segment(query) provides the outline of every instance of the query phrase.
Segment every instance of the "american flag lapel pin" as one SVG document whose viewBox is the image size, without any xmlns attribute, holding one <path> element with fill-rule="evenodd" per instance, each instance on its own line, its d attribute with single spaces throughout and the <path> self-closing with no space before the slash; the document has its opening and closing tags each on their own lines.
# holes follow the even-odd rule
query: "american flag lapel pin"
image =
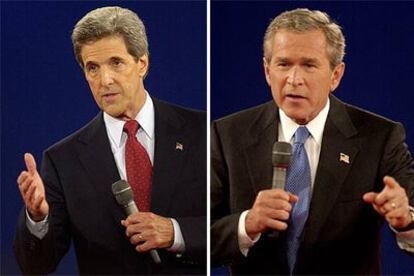
<svg viewBox="0 0 414 276">
<path fill-rule="evenodd" d="M 339 161 L 348 164 L 350 163 L 350 160 L 348 155 L 343 153 L 340 153 Z"/>
<path fill-rule="evenodd" d="M 184 147 L 182 146 L 184 145 L 178 142 L 176 142 L 176 144 L 175 149 L 181 151 L 183 151 Z"/>
</svg>

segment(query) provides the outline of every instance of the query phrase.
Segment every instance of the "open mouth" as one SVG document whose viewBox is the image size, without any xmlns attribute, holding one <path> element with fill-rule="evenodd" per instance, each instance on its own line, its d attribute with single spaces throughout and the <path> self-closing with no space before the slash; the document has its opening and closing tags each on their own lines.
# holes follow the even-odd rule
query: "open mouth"
<svg viewBox="0 0 414 276">
<path fill-rule="evenodd" d="M 306 99 L 306 97 L 299 95 L 290 94 L 286 95 L 286 99 L 287 98 L 294 100 Z"/>
<path fill-rule="evenodd" d="M 116 96 L 120 94 L 117 93 L 109 93 L 102 96 L 102 98 L 106 100 L 111 100 L 115 98 L 116 98 Z"/>
</svg>

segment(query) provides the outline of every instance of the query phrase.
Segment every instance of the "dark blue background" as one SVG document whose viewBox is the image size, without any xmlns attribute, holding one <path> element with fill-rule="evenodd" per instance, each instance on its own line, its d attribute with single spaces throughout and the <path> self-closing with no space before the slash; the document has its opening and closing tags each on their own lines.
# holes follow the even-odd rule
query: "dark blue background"
<svg viewBox="0 0 414 276">
<path fill-rule="evenodd" d="M 212 1 L 211 8 L 211 118 L 215 119 L 242 109 L 262 103 L 271 99 L 270 90 L 265 81 L 262 64 L 262 40 L 266 27 L 276 15 L 286 10 L 302 7 L 323 10 L 333 17 L 343 28 L 347 43 L 345 60 L 346 66 L 345 76 L 335 94 L 342 100 L 403 123 L 407 132 L 407 142 L 410 148 L 414 150 L 414 98 L 413 94 L 414 66 L 414 2 L 334 2 L 330 1 L 322 2 L 263 2 Z M 383 230 L 382 268 L 384 274 L 414 274 L 414 259 L 399 250 L 387 226 Z M 225 273 L 226 269 L 212 270 L 213 274 Z"/>
<path fill-rule="evenodd" d="M 73 27 L 78 20 L 89 11 L 102 6 L 117 5 L 136 11 L 146 25 L 150 52 L 150 69 L 145 84 L 146 89 L 153 95 L 161 99 L 189 107 L 206 110 L 206 1 L 164 2 L 103 2 L 91 1 L 84 2 L 1 2 L 1 169 L 1 274 L 20 274 L 12 250 L 12 241 L 18 213 L 23 204 L 16 185 L 16 178 L 24 167 L 23 156 L 24 152 L 32 152 L 40 165 L 42 151 L 46 148 L 79 128 L 95 116 L 98 111 L 80 67 L 75 60 L 70 38 Z M 57 273 L 72 274 L 77 272 L 73 251 L 63 261 Z"/>
</svg>

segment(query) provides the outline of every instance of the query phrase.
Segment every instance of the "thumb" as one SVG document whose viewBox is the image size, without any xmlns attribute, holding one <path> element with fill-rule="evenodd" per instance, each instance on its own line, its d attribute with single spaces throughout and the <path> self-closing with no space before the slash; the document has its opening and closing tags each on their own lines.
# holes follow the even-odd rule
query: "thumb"
<svg viewBox="0 0 414 276">
<path fill-rule="evenodd" d="M 24 158 L 26 166 L 30 174 L 32 174 L 36 173 L 36 162 L 32 154 L 29 153 L 25 153 Z"/>
<path fill-rule="evenodd" d="M 372 192 L 368 192 L 363 195 L 363 200 L 367 203 L 368 203 L 372 204 L 375 200 L 376 196 L 377 198 L 378 193 Z"/>
<path fill-rule="evenodd" d="M 392 188 L 391 189 L 399 186 L 398 182 L 392 177 L 390 176 L 385 176 L 383 179 L 383 181 L 386 187 Z"/>
<path fill-rule="evenodd" d="M 299 197 L 298 196 L 291 193 L 289 193 L 289 200 L 287 200 L 291 203 L 296 203 L 299 199 Z"/>
</svg>

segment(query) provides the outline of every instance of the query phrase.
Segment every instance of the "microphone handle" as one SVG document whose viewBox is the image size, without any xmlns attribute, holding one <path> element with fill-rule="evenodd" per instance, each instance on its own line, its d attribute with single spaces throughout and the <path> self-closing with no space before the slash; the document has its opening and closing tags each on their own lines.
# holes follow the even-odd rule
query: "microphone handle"
<svg viewBox="0 0 414 276">
<path fill-rule="evenodd" d="M 134 201 L 133 200 L 129 202 L 128 205 L 124 206 L 125 207 L 125 211 L 127 215 L 128 216 L 134 213 L 140 212 L 139 211 Z M 151 257 L 155 264 L 160 264 L 161 262 L 161 260 L 158 253 L 156 249 L 151 249 L 150 252 Z"/>
<path fill-rule="evenodd" d="M 281 167 L 273 166 L 273 172 L 272 185 L 272 189 L 276 189 L 277 188 L 283 189 L 285 188 L 286 176 L 286 169 L 285 167 Z M 268 234 L 268 237 L 271 239 L 276 239 L 278 238 L 280 233 L 279 232 L 275 230 L 271 230 Z"/>
<path fill-rule="evenodd" d="M 281 167 L 273 166 L 273 172 L 272 185 L 272 189 L 274 189 L 278 188 L 283 189 L 285 188 L 286 176 L 286 171 L 287 171 L 285 167 Z"/>
</svg>

